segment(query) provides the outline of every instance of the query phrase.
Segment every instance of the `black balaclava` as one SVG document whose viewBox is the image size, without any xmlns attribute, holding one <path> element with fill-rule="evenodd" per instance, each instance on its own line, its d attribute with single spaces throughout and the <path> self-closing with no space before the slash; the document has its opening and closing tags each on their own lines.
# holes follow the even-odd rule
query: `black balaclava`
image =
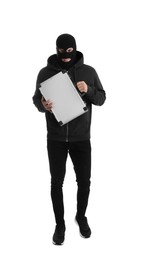
<svg viewBox="0 0 141 260">
<path fill-rule="evenodd" d="M 76 58 L 76 43 L 75 39 L 72 35 L 68 34 L 63 34 L 59 36 L 56 41 L 57 53 L 58 60 L 59 64 L 60 65 L 62 69 L 68 70 L 75 62 Z M 70 58 L 72 59 L 68 62 L 63 62 L 62 59 L 64 58 Z M 66 50 L 71 47 L 73 48 L 73 51 L 71 52 L 66 52 Z M 61 53 L 57 50 L 60 48 L 65 50 L 65 52 Z"/>
</svg>

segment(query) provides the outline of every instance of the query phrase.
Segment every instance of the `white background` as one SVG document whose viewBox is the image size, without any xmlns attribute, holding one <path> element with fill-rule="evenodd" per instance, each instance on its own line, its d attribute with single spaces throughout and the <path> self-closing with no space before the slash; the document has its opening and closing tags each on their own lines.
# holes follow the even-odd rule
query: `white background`
<svg viewBox="0 0 141 260">
<path fill-rule="evenodd" d="M 98 260 L 141 259 L 141 201 L 141 172 L 140 161 L 141 143 L 140 110 L 141 78 L 140 73 L 141 65 L 140 10 L 139 1 L 121 0 L 73 1 L 29 1 L 7 0 L 1 1 L 0 12 L 0 24 L 1 28 L 0 53 L 1 94 L 0 103 L 0 148 L 1 152 L 0 187 L 0 259 L 30 260 L 43 259 L 93 259 Z M 41 68 L 45 66 L 48 56 L 55 53 L 55 42 L 58 35 L 68 32 L 76 38 L 78 50 L 84 53 L 85 63 L 94 67 L 97 71 L 107 95 L 106 103 L 101 107 L 93 106 L 92 135 L 93 159 L 91 192 L 87 214 L 92 231 L 92 238 L 85 240 L 79 236 L 78 229 L 74 222 L 76 206 L 76 183 L 72 164 L 69 158 L 67 164 L 67 174 L 65 179 L 64 188 L 65 218 L 67 227 L 65 244 L 61 247 L 57 247 L 52 244 L 52 237 L 55 225 L 50 196 L 50 177 L 46 147 L 46 126 L 44 114 L 38 112 L 32 103 L 32 97 L 34 93 L 37 74 Z"/>
</svg>

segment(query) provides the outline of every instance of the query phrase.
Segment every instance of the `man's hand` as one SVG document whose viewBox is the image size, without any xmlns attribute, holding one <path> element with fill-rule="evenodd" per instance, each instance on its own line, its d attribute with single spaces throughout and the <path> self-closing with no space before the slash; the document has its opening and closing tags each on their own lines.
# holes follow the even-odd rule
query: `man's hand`
<svg viewBox="0 0 141 260">
<path fill-rule="evenodd" d="M 51 112 L 52 107 L 53 103 L 49 100 L 46 101 L 43 96 L 41 100 L 41 101 L 44 107 L 47 111 Z"/>
<path fill-rule="evenodd" d="M 76 85 L 77 87 L 81 93 L 84 92 L 86 93 L 88 91 L 88 87 L 86 83 L 83 81 L 79 81 L 79 83 L 78 81 Z"/>
</svg>

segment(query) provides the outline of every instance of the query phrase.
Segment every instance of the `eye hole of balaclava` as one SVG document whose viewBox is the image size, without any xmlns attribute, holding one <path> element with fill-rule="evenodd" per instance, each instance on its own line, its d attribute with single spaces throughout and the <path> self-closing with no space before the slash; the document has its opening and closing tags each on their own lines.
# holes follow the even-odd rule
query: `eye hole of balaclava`
<svg viewBox="0 0 141 260">
<path fill-rule="evenodd" d="M 76 43 L 75 39 L 72 35 L 68 34 L 63 34 L 59 36 L 56 41 L 57 53 L 58 61 L 60 65 L 63 69 L 69 69 L 75 63 L 76 53 Z M 70 60 L 69 62 L 65 62 L 61 60 L 65 58 L 70 58 Z"/>
</svg>

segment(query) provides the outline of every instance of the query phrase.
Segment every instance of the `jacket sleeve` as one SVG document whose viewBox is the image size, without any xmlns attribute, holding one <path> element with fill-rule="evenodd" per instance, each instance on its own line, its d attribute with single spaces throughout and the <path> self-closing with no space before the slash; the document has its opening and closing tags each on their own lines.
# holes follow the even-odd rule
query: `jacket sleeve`
<svg viewBox="0 0 141 260">
<path fill-rule="evenodd" d="M 86 96 L 90 102 L 94 104 L 95 105 L 99 106 L 103 105 L 106 99 L 106 94 L 103 88 L 99 78 L 95 70 L 94 73 L 95 71 L 94 75 L 95 73 L 93 80 L 88 86 L 88 90 L 86 94 Z"/>
<path fill-rule="evenodd" d="M 39 81 L 39 77 L 38 75 L 36 85 L 36 89 L 33 97 L 32 98 L 34 104 L 40 112 L 46 112 L 45 108 L 43 106 L 41 101 L 42 95 L 39 89 L 40 85 Z"/>
</svg>

